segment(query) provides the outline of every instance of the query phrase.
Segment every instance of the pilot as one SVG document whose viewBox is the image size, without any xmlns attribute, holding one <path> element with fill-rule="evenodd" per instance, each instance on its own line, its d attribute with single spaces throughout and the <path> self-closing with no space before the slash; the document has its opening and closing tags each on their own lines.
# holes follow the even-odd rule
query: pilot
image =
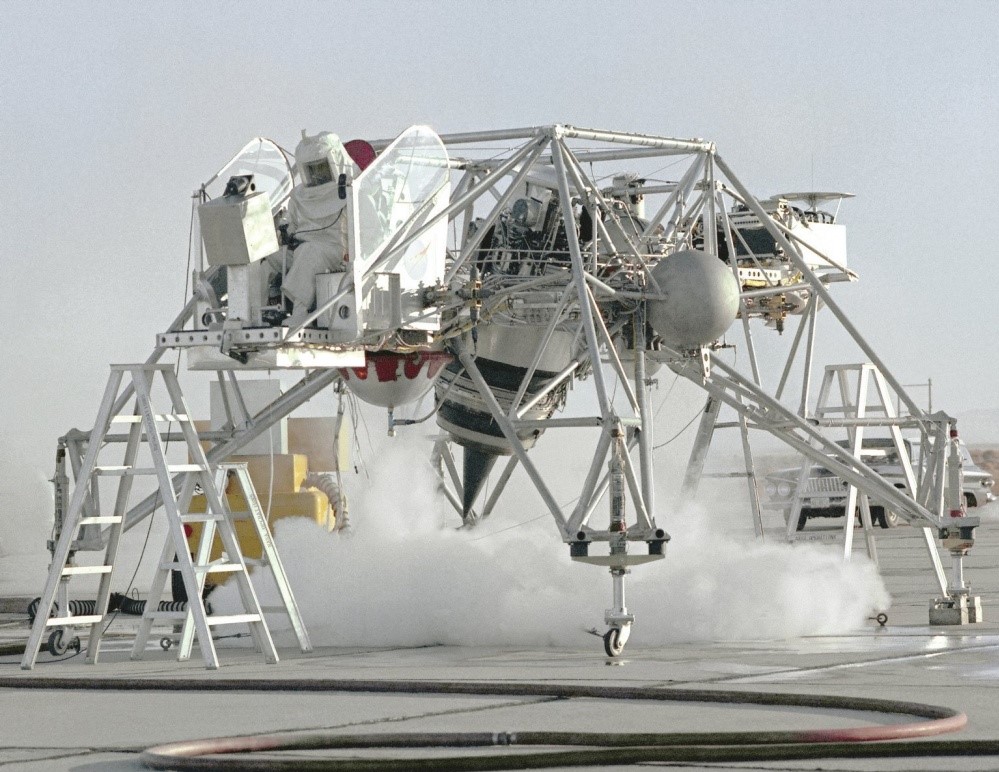
<svg viewBox="0 0 999 772">
<path fill-rule="evenodd" d="M 295 152 L 296 163 L 302 182 L 292 189 L 288 212 L 289 232 L 299 243 L 293 254 L 293 262 L 283 284 L 285 294 L 293 301 L 292 313 L 288 321 L 289 326 L 300 324 L 308 315 L 316 300 L 316 274 L 346 271 L 348 230 L 346 208 L 349 182 L 360 172 L 336 135 L 326 131 L 309 137 L 303 130 L 303 136 Z"/>
</svg>

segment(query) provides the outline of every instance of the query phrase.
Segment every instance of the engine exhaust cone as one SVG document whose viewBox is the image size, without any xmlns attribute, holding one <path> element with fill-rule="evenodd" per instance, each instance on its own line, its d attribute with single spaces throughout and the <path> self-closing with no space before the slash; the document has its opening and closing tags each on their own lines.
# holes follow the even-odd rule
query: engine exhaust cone
<svg viewBox="0 0 999 772">
<path fill-rule="evenodd" d="M 463 454 L 463 488 L 462 515 L 463 519 L 467 519 L 473 505 L 498 457 L 496 454 L 484 452 L 472 447 L 465 447 Z"/>
</svg>

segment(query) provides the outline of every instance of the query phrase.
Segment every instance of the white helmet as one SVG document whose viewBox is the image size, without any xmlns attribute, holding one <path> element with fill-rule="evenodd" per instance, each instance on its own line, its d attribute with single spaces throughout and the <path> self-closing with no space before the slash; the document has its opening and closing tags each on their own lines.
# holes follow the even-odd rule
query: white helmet
<svg viewBox="0 0 999 772">
<path fill-rule="evenodd" d="M 308 187 L 315 187 L 339 181 L 339 176 L 346 173 L 349 182 L 358 171 L 346 151 L 338 136 L 330 132 L 322 132 L 313 136 L 307 136 L 303 129 L 302 138 L 295 151 L 296 164 L 304 184 Z"/>
</svg>

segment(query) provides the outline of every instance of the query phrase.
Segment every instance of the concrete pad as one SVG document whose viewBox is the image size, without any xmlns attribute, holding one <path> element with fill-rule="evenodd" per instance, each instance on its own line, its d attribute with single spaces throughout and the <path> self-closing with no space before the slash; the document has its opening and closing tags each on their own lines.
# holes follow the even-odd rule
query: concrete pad
<svg viewBox="0 0 999 772">
<path fill-rule="evenodd" d="M 139 752 L 150 745 L 182 739 L 291 730 L 332 729 L 348 733 L 562 730 L 595 731 L 758 731 L 886 725 L 901 720 L 887 715 L 798 708 L 523 696 L 330 692 L 269 692 L 253 690 L 254 681 L 341 680 L 571 684 L 805 693 L 894 699 L 948 706 L 968 713 L 968 728 L 943 740 L 999 738 L 999 617 L 994 613 L 999 592 L 999 535 L 983 531 L 965 570 L 975 592 L 983 595 L 986 622 L 964 626 L 929 626 L 929 600 L 937 593 L 919 533 L 908 528 L 877 534 L 883 574 L 894 599 L 886 626 L 870 623 L 848 634 L 781 640 L 679 643 L 660 647 L 629 647 L 620 659 L 605 658 L 598 638 L 589 649 L 490 647 L 450 647 L 319 649 L 309 654 L 283 648 L 279 665 L 266 665 L 250 647 L 222 645 L 220 670 L 206 672 L 197 653 L 184 664 L 153 643 L 137 663 L 128 659 L 134 619 L 104 641 L 100 664 L 88 666 L 81 656 L 55 661 L 43 652 L 34 671 L 21 671 L 18 656 L 0 657 L 0 678 L 31 682 L 41 677 L 104 679 L 197 679 L 205 687 L 185 692 L 0 689 L 5 724 L 0 737 L 0 763 L 26 770 L 135 770 Z M 999 768 L 999 758 L 892 759 L 693 764 L 680 768 L 697 769 L 982 770 Z M 26 637 L 27 627 L 22 617 L 0 618 L 0 642 Z M 233 678 L 242 680 L 251 691 L 211 692 L 212 682 Z"/>
</svg>

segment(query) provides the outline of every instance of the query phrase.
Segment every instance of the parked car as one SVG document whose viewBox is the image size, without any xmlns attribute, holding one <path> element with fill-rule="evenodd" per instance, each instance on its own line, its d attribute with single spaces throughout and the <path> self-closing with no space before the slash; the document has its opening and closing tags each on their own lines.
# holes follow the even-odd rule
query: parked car
<svg viewBox="0 0 999 772">
<path fill-rule="evenodd" d="M 801 498 L 802 506 L 796 529 L 801 531 L 809 519 L 819 517 L 831 518 L 843 516 L 849 487 L 848 483 L 829 470 L 814 464 Z M 903 470 L 893 441 L 889 438 L 864 439 L 862 455 L 865 462 L 875 471 L 898 488 L 905 488 Z M 970 508 L 986 504 L 996 499 L 991 489 L 995 481 L 993 476 L 974 463 L 966 447 L 962 443 L 960 447 L 963 463 L 963 494 L 965 505 Z M 790 517 L 795 491 L 802 467 L 782 469 L 766 476 L 767 508 L 783 510 L 785 521 Z M 884 529 L 899 525 L 902 519 L 882 502 L 871 496 L 870 503 L 872 521 Z M 918 478 L 921 461 L 918 451 L 919 446 L 903 440 Z M 846 447 L 847 441 L 836 443 Z"/>
</svg>

